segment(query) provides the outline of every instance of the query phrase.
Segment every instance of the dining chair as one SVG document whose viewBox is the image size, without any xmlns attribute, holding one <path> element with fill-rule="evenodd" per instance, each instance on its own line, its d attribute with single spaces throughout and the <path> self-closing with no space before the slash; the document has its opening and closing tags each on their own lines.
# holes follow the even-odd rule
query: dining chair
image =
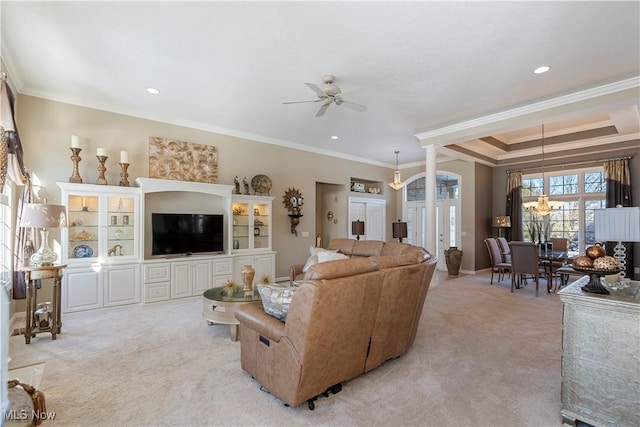
<svg viewBox="0 0 640 427">
<path fill-rule="evenodd" d="M 563 252 L 565 256 L 551 260 L 549 267 L 552 277 L 558 278 L 561 285 L 563 281 L 561 275 L 557 273 L 557 270 L 562 267 L 565 266 L 568 260 L 569 240 L 566 238 L 551 238 L 550 240 L 552 244 L 552 250 L 554 253 Z"/>
<path fill-rule="evenodd" d="M 495 238 L 485 238 L 484 240 L 488 250 L 490 258 L 491 264 L 491 279 L 490 284 L 494 284 L 493 283 L 494 272 L 498 274 L 498 282 L 504 279 L 505 272 L 511 272 L 511 263 L 503 261 L 502 251 L 501 251 L 498 243 Z"/>
<path fill-rule="evenodd" d="M 511 292 L 514 292 L 514 288 L 520 288 L 524 280 L 531 278 L 535 281 L 536 287 L 536 298 L 539 294 L 539 279 L 544 275 L 544 271 L 540 265 L 538 255 L 539 255 L 538 248 L 534 243 L 530 242 L 516 241 L 509 242 L 511 257 Z M 549 280 L 547 282 L 547 291 L 550 292 Z"/>
<path fill-rule="evenodd" d="M 499 245 L 500 249 L 502 253 L 502 261 L 508 263 L 512 262 L 511 261 L 511 257 L 510 250 L 507 239 L 504 237 L 499 237 L 496 239 Z"/>
</svg>

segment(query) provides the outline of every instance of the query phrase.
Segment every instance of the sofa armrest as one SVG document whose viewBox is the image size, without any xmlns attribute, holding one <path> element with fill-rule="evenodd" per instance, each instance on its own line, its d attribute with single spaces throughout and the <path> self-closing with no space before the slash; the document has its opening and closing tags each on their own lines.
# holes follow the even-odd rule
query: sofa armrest
<svg viewBox="0 0 640 427">
<path fill-rule="evenodd" d="M 303 273 L 304 264 L 293 264 L 295 265 L 291 265 L 289 270 L 290 276 L 290 286 L 293 286 L 293 282 L 296 280 L 296 276 Z"/>
<path fill-rule="evenodd" d="M 284 335 L 285 331 L 285 323 L 265 313 L 262 303 L 259 301 L 242 304 L 237 309 L 234 314 L 236 319 L 243 325 L 251 329 L 275 342 L 279 342 Z"/>
</svg>

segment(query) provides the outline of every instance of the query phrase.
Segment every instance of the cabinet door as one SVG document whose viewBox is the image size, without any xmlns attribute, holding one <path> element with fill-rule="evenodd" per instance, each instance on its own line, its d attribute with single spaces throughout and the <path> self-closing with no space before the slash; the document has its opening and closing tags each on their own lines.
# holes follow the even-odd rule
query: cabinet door
<svg viewBox="0 0 640 427">
<path fill-rule="evenodd" d="M 171 299 L 177 298 L 192 296 L 191 276 L 192 278 L 191 269 L 191 262 L 176 262 L 171 264 Z"/>
<path fill-rule="evenodd" d="M 267 255 L 257 255 L 253 257 L 253 266 L 256 272 L 255 277 L 255 283 L 262 282 L 264 276 L 268 276 L 270 282 L 273 283 L 275 280 L 275 257 L 272 253 Z"/>
<path fill-rule="evenodd" d="M 271 245 L 270 224 L 271 217 L 270 213 L 271 205 L 270 203 L 259 203 L 257 202 L 252 205 L 253 223 L 253 249 L 270 249 Z"/>
<path fill-rule="evenodd" d="M 103 268 L 103 281 L 105 306 L 112 306 L 137 303 L 140 303 L 140 269 L 139 265 L 120 265 L 116 266 L 111 266 Z"/>
<path fill-rule="evenodd" d="M 384 241 L 384 226 L 385 228 L 384 219 L 384 215 L 385 205 L 374 203 L 367 203 L 366 208 L 366 229 L 365 234 L 367 240 L 375 240 Z"/>
<path fill-rule="evenodd" d="M 106 227 L 107 232 L 105 254 L 109 261 L 117 261 L 138 258 L 137 229 L 137 197 L 116 194 L 107 196 L 106 201 L 107 210 Z"/>
<path fill-rule="evenodd" d="M 233 250 L 246 250 L 250 248 L 251 242 L 253 235 L 253 226 L 250 226 L 251 219 L 250 218 L 250 205 L 248 202 L 234 201 L 232 206 L 233 218 Z"/>
<path fill-rule="evenodd" d="M 90 267 L 82 268 L 67 268 L 63 276 L 62 297 L 62 308 L 65 313 L 100 308 L 103 306 L 103 295 L 100 277 L 100 272 Z"/>
<path fill-rule="evenodd" d="M 212 279 L 212 261 L 198 261 L 192 263 L 192 285 L 193 295 L 199 295 L 211 287 Z"/>
<path fill-rule="evenodd" d="M 256 255 L 236 257 L 234 264 L 234 279 L 238 285 L 243 285 L 241 272 L 245 264 L 246 265 L 250 265 L 255 269 L 254 284 L 262 281 L 263 276 L 268 275 L 271 282 L 275 280 L 275 254 L 264 254 L 262 255 Z"/>
<path fill-rule="evenodd" d="M 69 227 L 62 229 L 63 248 L 67 248 L 63 253 L 63 261 L 69 264 L 95 262 L 99 254 L 101 244 L 100 239 L 100 197 L 79 192 L 70 194 L 66 198 L 68 221 Z"/>
</svg>

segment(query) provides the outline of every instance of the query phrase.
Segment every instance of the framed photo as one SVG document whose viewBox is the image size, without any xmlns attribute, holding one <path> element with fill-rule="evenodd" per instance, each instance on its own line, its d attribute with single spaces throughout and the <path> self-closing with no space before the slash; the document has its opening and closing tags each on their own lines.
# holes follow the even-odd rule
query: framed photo
<svg viewBox="0 0 640 427">
<path fill-rule="evenodd" d="M 258 227 L 254 227 L 254 236 L 259 236 L 260 234 L 260 228 Z"/>
</svg>

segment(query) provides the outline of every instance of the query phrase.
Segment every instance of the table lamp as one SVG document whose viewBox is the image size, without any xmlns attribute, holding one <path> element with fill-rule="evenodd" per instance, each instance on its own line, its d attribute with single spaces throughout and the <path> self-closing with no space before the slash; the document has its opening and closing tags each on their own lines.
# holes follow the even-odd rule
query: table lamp
<svg viewBox="0 0 640 427">
<path fill-rule="evenodd" d="M 510 216 L 494 216 L 492 226 L 496 228 L 499 228 L 499 237 L 502 237 L 502 229 L 505 228 L 510 228 L 511 226 L 510 220 Z"/>
<path fill-rule="evenodd" d="M 358 220 L 356 221 L 352 221 L 352 235 L 356 235 L 356 239 L 360 241 L 360 235 L 364 235 L 365 229 L 365 223 L 362 221 Z"/>
<path fill-rule="evenodd" d="M 407 237 L 408 235 L 407 226 L 407 222 L 402 222 L 399 218 L 398 221 L 393 223 L 392 222 L 392 226 L 393 238 L 398 238 L 398 242 L 402 242 L 402 239 Z"/>
<path fill-rule="evenodd" d="M 621 276 L 624 278 L 626 269 L 626 249 L 622 242 L 640 242 L 640 207 L 625 207 L 619 206 L 614 208 L 594 210 L 595 238 L 598 241 L 616 241 L 617 243 L 613 249 L 614 257 L 618 263 L 618 266 L 622 269 Z"/>
<path fill-rule="evenodd" d="M 21 227 L 26 227 L 41 228 L 41 242 L 40 247 L 31 257 L 31 263 L 37 266 L 47 266 L 51 265 L 57 260 L 58 256 L 50 247 L 48 241 L 49 228 L 55 228 L 66 227 L 66 206 L 46 204 L 46 200 L 44 204 L 25 204 L 20 224 Z"/>
</svg>

